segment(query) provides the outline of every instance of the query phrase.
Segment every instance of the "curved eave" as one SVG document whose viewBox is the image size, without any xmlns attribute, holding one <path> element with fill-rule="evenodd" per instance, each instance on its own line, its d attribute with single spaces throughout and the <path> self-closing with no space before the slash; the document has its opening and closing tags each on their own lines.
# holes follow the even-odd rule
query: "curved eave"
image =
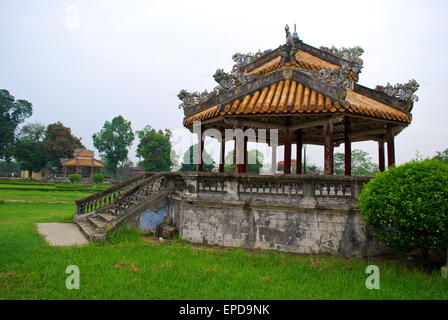
<svg viewBox="0 0 448 320">
<path fill-rule="evenodd" d="M 412 120 L 411 116 L 407 113 L 365 96 L 351 90 L 346 90 L 346 94 L 345 103 L 341 103 L 335 99 L 319 92 L 294 80 L 283 80 L 260 89 L 239 99 L 223 105 L 217 105 L 185 118 L 184 123 L 184 127 L 190 127 L 194 121 L 207 121 L 218 117 L 235 116 L 270 115 L 339 114 L 351 114 L 351 115 L 405 124 L 409 124 Z"/>
</svg>

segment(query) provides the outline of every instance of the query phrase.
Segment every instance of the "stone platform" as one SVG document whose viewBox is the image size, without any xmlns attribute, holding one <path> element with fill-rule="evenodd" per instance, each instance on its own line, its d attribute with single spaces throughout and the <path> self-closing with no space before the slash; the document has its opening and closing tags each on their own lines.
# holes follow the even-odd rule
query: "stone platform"
<svg viewBox="0 0 448 320">
<path fill-rule="evenodd" d="M 39 234 L 43 235 L 46 241 L 52 246 L 66 246 L 83 245 L 88 243 L 88 241 L 76 225 L 71 223 L 37 223 L 37 229 Z"/>
</svg>

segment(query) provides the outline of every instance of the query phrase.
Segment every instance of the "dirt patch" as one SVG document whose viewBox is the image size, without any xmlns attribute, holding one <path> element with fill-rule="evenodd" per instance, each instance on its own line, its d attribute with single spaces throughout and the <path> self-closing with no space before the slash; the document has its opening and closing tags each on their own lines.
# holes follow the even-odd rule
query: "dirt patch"
<svg viewBox="0 0 448 320">
<path fill-rule="evenodd" d="M 135 265 L 135 264 L 127 262 L 120 262 L 116 264 L 115 263 L 114 267 L 120 269 L 126 269 L 132 272 L 138 272 L 139 270 Z"/>
<path fill-rule="evenodd" d="M 0 273 L 0 278 L 2 278 L 13 277 L 17 275 L 17 273 L 15 272 L 8 272 L 4 273 Z"/>
<path fill-rule="evenodd" d="M 161 264 L 154 267 L 154 268 L 158 270 L 165 269 L 172 269 L 176 268 L 176 265 L 172 264 L 174 263 L 169 262 L 165 262 Z"/>
<path fill-rule="evenodd" d="M 8 218 L 10 219 L 6 219 L 0 220 L 0 224 L 4 224 L 12 222 L 14 222 L 18 219 Z"/>
</svg>

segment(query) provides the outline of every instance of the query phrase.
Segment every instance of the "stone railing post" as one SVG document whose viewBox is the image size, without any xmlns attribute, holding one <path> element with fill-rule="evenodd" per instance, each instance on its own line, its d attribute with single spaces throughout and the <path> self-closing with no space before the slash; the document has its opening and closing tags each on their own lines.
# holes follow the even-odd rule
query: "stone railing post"
<svg viewBox="0 0 448 320">
<path fill-rule="evenodd" d="M 363 183 L 359 181 L 355 182 L 352 182 L 353 194 L 353 198 L 356 199 L 357 199 L 360 194 L 361 194 L 363 186 Z"/>
<path fill-rule="evenodd" d="M 188 197 L 193 197 L 197 198 L 198 196 L 198 176 L 188 176 L 186 177 L 185 178 L 185 184 L 186 190 L 184 191 L 185 193 Z"/>
<path fill-rule="evenodd" d="M 304 208 L 315 208 L 317 204 L 317 202 L 315 194 L 315 189 L 314 182 L 312 181 L 307 180 L 303 180 L 303 198 L 301 203 Z"/>
<path fill-rule="evenodd" d="M 230 178 L 225 181 L 227 193 L 227 199 L 230 200 L 238 201 L 239 200 L 238 187 L 239 183 L 237 179 L 235 178 Z"/>
</svg>

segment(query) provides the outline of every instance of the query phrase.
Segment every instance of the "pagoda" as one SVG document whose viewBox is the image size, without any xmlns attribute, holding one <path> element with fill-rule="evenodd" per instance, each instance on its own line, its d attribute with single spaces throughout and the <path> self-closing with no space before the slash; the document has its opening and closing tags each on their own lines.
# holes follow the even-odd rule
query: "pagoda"
<svg viewBox="0 0 448 320">
<path fill-rule="evenodd" d="M 182 102 L 179 107 L 184 109 L 184 126 L 192 131 L 195 123 L 200 121 L 201 125 L 198 147 L 198 154 L 202 154 L 204 147 L 204 132 L 208 129 L 218 129 L 224 135 L 225 129 L 264 129 L 278 132 L 278 145 L 284 145 L 284 174 L 291 174 L 291 144 L 297 144 L 296 160 L 298 164 L 302 163 L 302 148 L 304 144 L 324 146 L 324 175 L 333 175 L 333 159 L 334 147 L 345 144 L 345 175 L 351 176 L 351 143 L 362 141 L 377 141 L 379 170 L 385 171 L 385 143 L 387 143 L 387 164 L 392 167 L 395 163 L 394 138 L 411 124 L 413 104 L 419 98 L 414 94 L 420 86 L 414 79 L 405 84 L 378 86 L 374 89 L 368 88 L 358 83 L 360 74 L 363 67 L 363 61 L 360 57 L 364 51 L 359 47 L 338 49 L 323 47 L 317 48 L 303 42 L 295 30 L 292 34 L 286 25 L 286 43 L 274 50 L 245 54 L 236 53 L 233 57 L 235 64 L 229 73 L 219 68 L 213 76 L 218 84 L 211 92 L 189 92 L 182 89 L 178 96 Z M 234 166 L 236 173 L 246 172 L 247 156 L 247 136 L 244 140 L 244 162 Z M 224 173 L 225 143 L 226 139 L 222 138 L 219 171 Z M 197 170 L 203 171 L 203 160 L 199 159 Z M 302 165 L 297 165 L 295 174 L 302 174 Z M 273 142 L 268 139 L 267 143 L 273 146 Z M 272 158 L 275 163 L 275 150 Z"/>
</svg>

